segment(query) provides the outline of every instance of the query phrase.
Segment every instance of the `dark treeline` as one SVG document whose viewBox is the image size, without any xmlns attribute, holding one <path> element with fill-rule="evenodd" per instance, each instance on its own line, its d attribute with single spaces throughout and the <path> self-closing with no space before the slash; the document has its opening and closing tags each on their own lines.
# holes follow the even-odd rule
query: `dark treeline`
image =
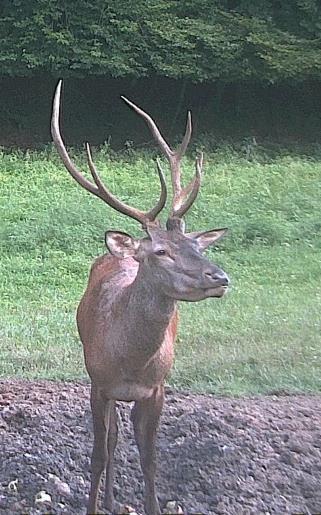
<svg viewBox="0 0 321 515">
<path fill-rule="evenodd" d="M 99 77 L 92 77 L 87 79 L 65 79 L 63 91 L 63 130 L 67 144 L 80 144 L 87 140 L 94 144 L 100 144 L 106 141 L 115 149 L 120 149 L 132 144 L 136 147 L 150 143 L 150 135 L 141 120 L 130 111 L 119 97 L 123 94 L 147 110 L 156 119 L 165 135 L 175 141 L 183 133 L 187 108 L 192 110 L 195 139 L 220 143 L 225 140 L 241 140 L 255 136 L 258 143 L 268 139 L 282 144 L 319 142 L 321 133 L 321 84 L 317 81 L 271 85 L 239 82 L 225 84 L 221 82 L 196 84 L 186 81 L 161 78 L 137 79 L 111 79 Z M 57 78 L 41 76 L 32 78 L 12 78 L 0 79 L 2 101 L 0 105 L 0 145 L 28 147 L 40 146 L 50 141 L 49 127 L 52 98 Z"/>
<path fill-rule="evenodd" d="M 288 2 L 273 0 L 139 0 L 56 1 L 42 0 L 2 0 L 0 8 L 0 83 L 2 100 L 0 106 L 0 144 L 37 145 L 49 141 L 49 122 L 52 94 L 58 78 L 64 77 L 64 130 L 68 141 L 75 144 L 87 138 L 97 144 L 109 139 L 114 147 L 121 147 L 126 140 L 142 144 L 148 137 L 141 124 L 121 103 L 119 96 L 124 94 L 146 108 L 160 123 L 166 134 L 173 135 L 181 132 L 187 108 L 192 108 L 196 135 L 210 134 L 219 139 L 249 137 L 307 141 L 319 139 L 321 124 L 321 8 L 319 0 L 295 0 Z"/>
</svg>

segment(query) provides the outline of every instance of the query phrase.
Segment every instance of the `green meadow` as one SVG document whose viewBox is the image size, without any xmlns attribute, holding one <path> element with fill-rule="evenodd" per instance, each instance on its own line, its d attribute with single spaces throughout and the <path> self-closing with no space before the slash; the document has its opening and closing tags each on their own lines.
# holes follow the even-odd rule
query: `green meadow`
<svg viewBox="0 0 321 515">
<path fill-rule="evenodd" d="M 237 395 L 278 392 L 321 392 L 321 149 L 297 150 L 254 149 L 251 153 L 223 146 L 214 152 L 206 151 L 205 172 L 201 193 L 187 218 L 188 231 L 228 226 L 229 234 L 208 255 L 229 274 L 232 284 L 230 291 L 223 299 L 211 299 L 198 303 L 181 303 L 179 336 L 177 340 L 175 366 L 168 380 L 173 386 L 198 391 Z M 0 373 L 2 377 L 46 378 L 72 380 L 86 377 L 81 347 L 75 324 L 75 310 L 86 284 L 89 269 L 94 258 L 105 252 L 104 233 L 106 229 L 118 229 L 137 235 L 142 234 L 138 224 L 125 218 L 85 191 L 72 180 L 52 148 L 39 151 L 2 151 L 0 171 Z M 143 208 L 151 207 L 158 195 L 159 185 L 152 153 L 127 151 L 115 155 L 107 146 L 93 151 L 96 165 L 109 188 L 127 203 Z M 86 170 L 85 157 L 81 151 L 72 150 L 79 167 Z M 184 164 L 186 179 L 193 173 L 194 162 L 191 156 Z"/>
</svg>

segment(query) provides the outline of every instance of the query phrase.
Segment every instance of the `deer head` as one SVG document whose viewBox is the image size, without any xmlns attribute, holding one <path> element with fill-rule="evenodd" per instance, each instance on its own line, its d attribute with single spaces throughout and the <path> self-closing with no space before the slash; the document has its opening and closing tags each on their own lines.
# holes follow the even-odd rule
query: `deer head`
<svg viewBox="0 0 321 515">
<path fill-rule="evenodd" d="M 173 190 L 173 198 L 169 216 L 165 228 L 161 227 L 157 217 L 164 207 L 167 199 L 167 191 L 164 177 L 159 160 L 157 160 L 157 168 L 161 186 L 160 198 L 154 207 L 147 212 L 143 212 L 120 201 L 108 190 L 101 180 L 92 159 L 90 148 L 86 143 L 86 150 L 89 168 L 94 182 L 88 181 L 69 157 L 60 133 L 59 120 L 61 85 L 61 80 L 57 87 L 54 100 L 51 127 L 53 139 L 64 165 L 75 180 L 86 189 L 101 199 L 114 209 L 140 222 L 146 234 L 145 238 L 135 239 L 126 233 L 115 231 L 107 231 L 105 241 L 110 252 L 119 259 L 132 258 L 139 262 L 139 273 L 143 273 L 145 278 L 165 295 L 177 300 L 196 301 L 211 297 L 221 297 L 227 291 L 229 280 L 225 272 L 204 257 L 203 253 L 209 246 L 214 244 L 226 233 L 226 229 L 215 229 L 208 231 L 186 233 L 183 218 L 196 199 L 201 183 L 203 159 L 202 153 L 195 161 L 195 176 L 185 188 L 181 184 L 181 161 L 189 143 L 192 131 L 191 114 L 188 113 L 185 135 L 179 148 L 175 151 L 170 148 L 152 119 L 148 114 L 124 97 L 121 98 L 143 118 L 169 163 Z"/>
</svg>

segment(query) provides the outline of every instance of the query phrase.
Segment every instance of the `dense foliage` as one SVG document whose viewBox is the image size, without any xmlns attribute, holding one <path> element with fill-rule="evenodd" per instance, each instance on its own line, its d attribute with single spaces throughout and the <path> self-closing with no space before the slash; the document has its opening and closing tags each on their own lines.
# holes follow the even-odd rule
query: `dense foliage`
<svg viewBox="0 0 321 515">
<path fill-rule="evenodd" d="M 287 79 L 319 78 L 321 74 L 321 9 L 319 0 L 293 0 L 287 3 L 276 0 L 138 0 L 132 2 L 125 0 L 50 0 L 2 0 L 0 7 L 0 75 L 25 76 L 43 73 L 68 76 L 105 75 L 116 77 L 139 77 L 157 75 L 175 78 L 186 78 L 197 82 L 218 79 L 228 82 L 240 80 L 256 80 L 270 82 Z"/>
</svg>

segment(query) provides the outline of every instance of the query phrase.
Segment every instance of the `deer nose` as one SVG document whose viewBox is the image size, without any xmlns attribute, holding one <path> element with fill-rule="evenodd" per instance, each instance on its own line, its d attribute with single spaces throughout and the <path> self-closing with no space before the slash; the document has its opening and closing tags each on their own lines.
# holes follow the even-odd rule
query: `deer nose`
<svg viewBox="0 0 321 515">
<path fill-rule="evenodd" d="M 217 283 L 218 286 L 228 286 L 229 282 L 229 278 L 228 277 L 223 271 L 219 271 L 211 269 L 205 269 L 203 273 L 205 278 L 210 281 L 214 283 Z"/>
</svg>

